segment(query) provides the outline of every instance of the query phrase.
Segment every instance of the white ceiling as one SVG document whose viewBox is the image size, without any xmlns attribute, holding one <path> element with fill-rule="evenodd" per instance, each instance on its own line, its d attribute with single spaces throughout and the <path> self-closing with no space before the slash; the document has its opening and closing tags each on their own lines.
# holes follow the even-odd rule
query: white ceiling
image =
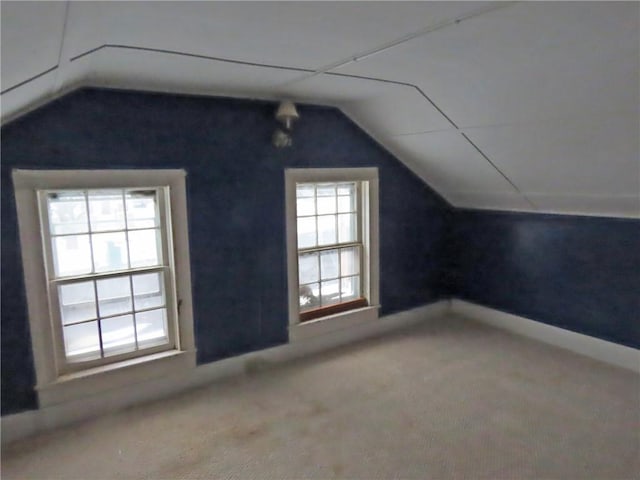
<svg viewBox="0 0 640 480">
<path fill-rule="evenodd" d="M 21 2 L 1 1 L 2 122 L 80 85 L 95 85 L 177 92 L 293 100 L 338 106 L 454 205 L 463 207 L 640 217 L 640 2 Z"/>
</svg>

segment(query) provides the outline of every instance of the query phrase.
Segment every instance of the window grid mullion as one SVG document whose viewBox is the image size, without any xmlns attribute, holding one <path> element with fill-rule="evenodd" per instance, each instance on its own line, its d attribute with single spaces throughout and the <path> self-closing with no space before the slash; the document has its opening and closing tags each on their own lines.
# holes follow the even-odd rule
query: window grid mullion
<svg viewBox="0 0 640 480">
<path fill-rule="evenodd" d="M 92 270 L 91 273 L 96 273 L 95 261 L 94 257 L 93 246 L 92 230 L 91 225 L 90 207 L 88 198 L 89 192 L 88 190 L 84 190 L 86 210 L 87 210 L 87 225 L 89 241 L 90 250 L 92 266 Z"/>
<path fill-rule="evenodd" d="M 135 269 L 111 271 L 109 272 L 101 272 L 94 274 L 88 274 L 69 277 L 54 278 L 50 282 L 57 285 L 62 285 L 85 281 L 112 278 L 118 277 L 126 275 L 130 275 L 159 272 L 167 270 L 170 268 L 165 265 L 157 265 L 159 266 L 141 267 Z"/>
<path fill-rule="evenodd" d="M 124 188 L 121 192 L 123 205 L 125 226 L 125 240 L 127 248 L 127 264 L 129 269 L 131 269 L 131 260 L 129 238 L 128 218 L 125 192 Z M 134 334 L 135 350 L 138 351 L 139 350 L 137 330 L 137 319 L 135 313 L 134 297 L 133 288 L 133 284 L 132 279 L 133 275 L 128 274 L 131 303 L 132 307 L 132 317 L 134 329 Z"/>
<path fill-rule="evenodd" d="M 135 309 L 135 307 L 130 310 L 113 314 L 102 316 L 98 318 L 94 318 L 88 319 L 66 324 L 64 327 L 72 326 L 77 325 L 84 324 L 100 320 L 104 320 L 118 317 L 128 315 L 132 315 L 135 313 L 143 313 L 154 310 L 167 309 L 166 302 L 161 305 L 139 309 Z"/>
<path fill-rule="evenodd" d="M 93 241 L 91 219 L 90 207 L 88 198 L 89 194 L 89 190 L 84 190 L 85 202 L 87 214 L 87 224 L 90 250 L 92 266 L 92 273 L 96 273 L 95 258 L 93 248 Z M 93 279 L 92 282 L 94 290 L 94 295 L 96 308 L 97 318 L 96 322 L 98 330 L 98 335 L 100 350 L 100 357 L 105 358 L 104 351 L 102 333 L 102 327 L 100 319 L 100 310 L 98 293 L 97 288 L 97 280 Z M 66 355 L 66 346 L 65 348 L 65 357 Z"/>
<path fill-rule="evenodd" d="M 97 281 L 93 280 L 92 282 L 94 290 L 95 301 L 97 318 L 96 323 L 97 323 L 99 340 L 100 352 L 101 358 L 105 358 L 104 352 L 102 334 L 100 309 L 98 293 L 97 288 Z M 65 356 L 66 354 L 66 347 L 65 349 Z"/>
<path fill-rule="evenodd" d="M 344 242 L 346 243 L 341 243 L 321 246 L 317 247 L 311 247 L 300 249 L 298 250 L 298 254 L 301 254 L 317 252 L 328 250 L 344 248 L 361 246 L 363 244 L 360 242 Z"/>
<path fill-rule="evenodd" d="M 333 277 L 326 279 L 327 281 L 336 280 L 342 278 L 358 277 L 360 275 L 358 274 L 348 274 L 350 275 L 345 275 L 342 277 Z M 299 286 L 313 285 L 314 283 L 318 283 L 316 282 L 310 282 L 308 283 L 300 283 Z"/>
<path fill-rule="evenodd" d="M 139 348 L 138 342 L 137 325 L 137 316 L 134 314 L 136 313 L 135 308 L 135 301 L 134 297 L 133 288 L 132 275 L 129 275 L 129 280 L 130 290 L 132 305 L 132 311 L 134 330 L 134 334 L 135 346 L 136 352 Z"/>
<path fill-rule="evenodd" d="M 298 218 L 310 218 L 316 216 L 328 216 L 337 214 L 341 214 L 358 213 L 354 210 L 350 210 L 352 211 L 339 212 L 322 214 L 312 215 L 300 215 L 296 217 Z"/>
<path fill-rule="evenodd" d="M 52 238 L 58 238 L 76 236 L 85 234 L 85 232 L 76 232 L 72 233 L 52 234 L 48 235 Z M 128 230 L 133 232 L 138 231 L 149 230 L 153 229 L 157 230 L 161 227 L 157 226 L 151 227 L 139 227 L 128 229 Z M 107 230 L 95 232 L 101 234 L 115 233 L 119 233 L 125 231 L 122 229 L 115 229 L 111 230 Z"/>
</svg>

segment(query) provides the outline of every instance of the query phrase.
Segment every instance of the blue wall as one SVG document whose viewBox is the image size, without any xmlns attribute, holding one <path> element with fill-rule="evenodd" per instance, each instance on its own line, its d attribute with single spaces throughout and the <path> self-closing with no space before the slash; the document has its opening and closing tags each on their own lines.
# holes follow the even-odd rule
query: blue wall
<svg viewBox="0 0 640 480">
<path fill-rule="evenodd" d="M 2 211 L 1 239 L 2 415 L 36 407 L 34 378 L 11 173 L 11 168 L 184 168 L 189 172 L 187 180 L 195 324 L 199 364 L 287 342 L 287 311 L 284 194 L 284 168 L 289 167 L 378 167 L 380 179 L 380 254 L 382 315 L 430 303 L 442 297 L 440 282 L 443 265 L 443 238 L 449 206 L 426 185 L 336 109 L 302 105 L 301 118 L 294 128 L 294 148 L 277 150 L 270 143 L 275 126 L 273 102 L 91 89 L 81 89 L 2 127 L 1 205 Z"/>
<path fill-rule="evenodd" d="M 448 287 L 457 297 L 563 328 L 640 349 L 640 220 L 628 219 L 458 210 L 450 227 Z"/>
</svg>

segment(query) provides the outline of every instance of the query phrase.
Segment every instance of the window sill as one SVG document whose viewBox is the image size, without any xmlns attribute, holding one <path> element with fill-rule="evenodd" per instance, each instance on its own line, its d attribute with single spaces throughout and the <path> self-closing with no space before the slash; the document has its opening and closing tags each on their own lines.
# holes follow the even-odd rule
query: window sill
<svg viewBox="0 0 640 480">
<path fill-rule="evenodd" d="M 124 387 L 129 387 L 162 376 L 167 376 L 183 372 L 195 368 L 195 350 L 188 351 L 172 350 L 137 358 L 59 376 L 53 382 L 36 387 L 41 408 L 75 400 L 85 397 L 108 392 L 108 391 Z"/>
<path fill-rule="evenodd" d="M 378 314 L 379 306 L 368 306 L 366 307 L 347 311 L 296 324 L 289 327 L 289 338 L 290 342 L 294 342 L 303 340 L 345 329 L 358 325 L 378 320 Z"/>
</svg>

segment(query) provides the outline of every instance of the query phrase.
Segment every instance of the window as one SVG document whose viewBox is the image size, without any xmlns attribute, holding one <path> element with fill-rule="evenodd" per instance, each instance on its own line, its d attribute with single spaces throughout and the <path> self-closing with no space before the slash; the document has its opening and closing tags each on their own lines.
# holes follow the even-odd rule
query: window
<svg viewBox="0 0 640 480">
<path fill-rule="evenodd" d="M 370 307 L 367 311 L 376 312 L 377 302 L 377 169 L 306 169 L 286 170 L 289 279 L 290 291 L 290 323 L 293 327 L 321 319 L 344 320 L 346 314 Z"/>
<path fill-rule="evenodd" d="M 363 247 L 359 213 L 362 209 L 359 192 L 363 188 L 360 182 L 337 183 L 296 183 L 296 192 L 299 303 L 300 320 L 304 321 L 325 316 L 330 312 L 334 313 L 368 305 L 361 288 L 361 269 L 360 260 L 363 256 Z"/>
<path fill-rule="evenodd" d="M 172 293 L 174 283 L 173 262 L 167 247 L 170 233 L 170 221 L 165 207 L 168 197 L 168 187 L 150 188 L 67 190 L 38 190 L 39 206 L 52 320 L 62 372 L 168 349 L 173 348 L 175 335 L 173 318 L 177 317 L 175 299 Z"/>
<path fill-rule="evenodd" d="M 185 352 L 194 353 L 184 175 L 181 170 L 85 171 L 33 171 L 15 170 L 14 181 L 33 346 L 41 405 L 49 398 L 60 398 L 55 388 L 69 379 L 140 365 L 140 362 L 166 359 Z"/>
</svg>

